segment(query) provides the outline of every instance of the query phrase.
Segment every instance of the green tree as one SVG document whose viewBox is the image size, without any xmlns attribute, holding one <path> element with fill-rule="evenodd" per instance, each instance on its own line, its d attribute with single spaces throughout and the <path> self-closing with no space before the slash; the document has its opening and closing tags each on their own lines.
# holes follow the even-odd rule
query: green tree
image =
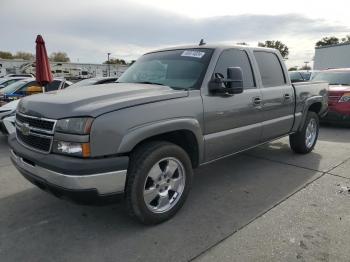
<svg viewBox="0 0 350 262">
<path fill-rule="evenodd" d="M 336 37 L 332 36 L 330 37 L 325 37 L 320 40 L 317 42 L 316 43 L 316 47 L 321 47 L 330 45 L 339 44 L 339 39 Z"/>
<path fill-rule="evenodd" d="M 31 53 L 27 52 L 19 51 L 12 57 L 19 59 L 28 60 L 34 60 L 35 56 Z"/>
<path fill-rule="evenodd" d="M 237 45 L 242 45 L 247 46 L 249 45 L 245 42 L 238 42 Z"/>
<path fill-rule="evenodd" d="M 297 71 L 298 69 L 298 67 L 296 66 L 292 67 L 291 67 L 287 70 L 290 71 Z"/>
<path fill-rule="evenodd" d="M 307 65 L 303 65 L 300 69 L 301 70 L 311 70 L 311 67 Z"/>
<path fill-rule="evenodd" d="M 125 60 L 122 59 L 112 58 L 108 61 L 105 61 L 104 64 L 114 64 L 125 65 L 127 64 Z"/>
<path fill-rule="evenodd" d="M 277 41 L 271 40 L 267 40 L 263 43 L 259 42 L 258 45 L 258 46 L 263 47 L 273 48 L 279 50 L 279 51 L 284 59 L 287 59 L 289 54 L 289 49 L 285 44 L 278 40 Z"/>
<path fill-rule="evenodd" d="M 342 43 L 350 43 L 350 35 L 349 35 L 345 36 L 345 37 L 341 39 Z"/>
<path fill-rule="evenodd" d="M 0 58 L 5 59 L 13 59 L 13 56 L 11 52 L 4 51 L 0 51 Z"/>
<path fill-rule="evenodd" d="M 68 57 L 67 53 L 63 52 L 54 52 L 50 55 L 49 59 L 54 62 L 70 62 L 70 58 Z"/>
<path fill-rule="evenodd" d="M 130 66 L 136 62 L 136 60 L 132 60 L 129 64 Z"/>
</svg>

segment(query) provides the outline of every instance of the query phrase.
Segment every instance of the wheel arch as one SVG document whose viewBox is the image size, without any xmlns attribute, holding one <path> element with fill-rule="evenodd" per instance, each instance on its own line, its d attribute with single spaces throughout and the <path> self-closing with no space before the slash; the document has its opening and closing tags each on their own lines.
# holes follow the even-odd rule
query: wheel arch
<svg viewBox="0 0 350 262">
<path fill-rule="evenodd" d="M 145 143 L 152 141 L 167 141 L 176 144 L 185 150 L 188 154 L 191 160 L 193 167 L 197 167 L 202 162 L 204 153 L 203 135 L 202 134 L 199 122 L 195 119 L 187 118 L 189 119 L 174 119 L 152 123 L 133 128 L 129 130 L 128 134 L 124 136 L 118 149 L 118 153 L 130 153 L 136 148 Z"/>
</svg>

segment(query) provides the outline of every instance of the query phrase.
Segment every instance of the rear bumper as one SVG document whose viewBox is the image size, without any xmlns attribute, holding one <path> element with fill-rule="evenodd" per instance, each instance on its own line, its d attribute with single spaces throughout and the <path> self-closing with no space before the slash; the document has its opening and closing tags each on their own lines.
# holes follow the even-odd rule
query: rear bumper
<svg viewBox="0 0 350 262">
<path fill-rule="evenodd" d="M 19 144 L 14 136 L 10 134 L 9 143 L 11 150 L 11 160 L 20 173 L 31 182 L 40 188 L 52 193 L 56 196 L 69 199 L 84 204 L 100 204 L 119 199 L 123 195 L 125 187 L 128 161 L 128 157 L 114 157 L 105 161 L 107 159 L 80 159 L 69 157 L 50 154 L 43 154 L 31 151 Z M 70 168 L 73 164 L 75 168 Z M 44 160 L 47 164 L 43 165 Z"/>
</svg>

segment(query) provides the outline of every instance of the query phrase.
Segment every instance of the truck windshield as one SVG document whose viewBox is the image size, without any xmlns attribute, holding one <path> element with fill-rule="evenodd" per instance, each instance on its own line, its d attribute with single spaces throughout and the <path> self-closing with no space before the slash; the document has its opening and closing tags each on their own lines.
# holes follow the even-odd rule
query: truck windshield
<svg viewBox="0 0 350 262">
<path fill-rule="evenodd" d="M 335 71 L 331 72 L 319 72 L 316 76 L 312 78 L 312 81 L 324 81 L 328 82 L 331 85 L 350 85 L 350 71 L 348 72 L 338 72 Z"/>
<path fill-rule="evenodd" d="M 140 58 L 118 79 L 117 83 L 135 83 L 152 84 L 165 85 L 175 89 L 199 89 L 201 84 L 211 57 L 213 50 L 211 49 L 197 48 L 199 49 L 187 49 L 164 51 L 146 54 Z"/>
</svg>

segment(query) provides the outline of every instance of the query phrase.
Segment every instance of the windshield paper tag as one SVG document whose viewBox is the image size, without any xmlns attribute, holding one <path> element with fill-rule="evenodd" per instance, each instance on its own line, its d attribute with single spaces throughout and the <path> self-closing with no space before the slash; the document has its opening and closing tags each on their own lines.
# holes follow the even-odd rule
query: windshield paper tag
<svg viewBox="0 0 350 262">
<path fill-rule="evenodd" d="M 195 51 L 188 50 L 184 51 L 181 55 L 182 56 L 190 57 L 201 58 L 205 55 L 205 52 Z"/>
</svg>

